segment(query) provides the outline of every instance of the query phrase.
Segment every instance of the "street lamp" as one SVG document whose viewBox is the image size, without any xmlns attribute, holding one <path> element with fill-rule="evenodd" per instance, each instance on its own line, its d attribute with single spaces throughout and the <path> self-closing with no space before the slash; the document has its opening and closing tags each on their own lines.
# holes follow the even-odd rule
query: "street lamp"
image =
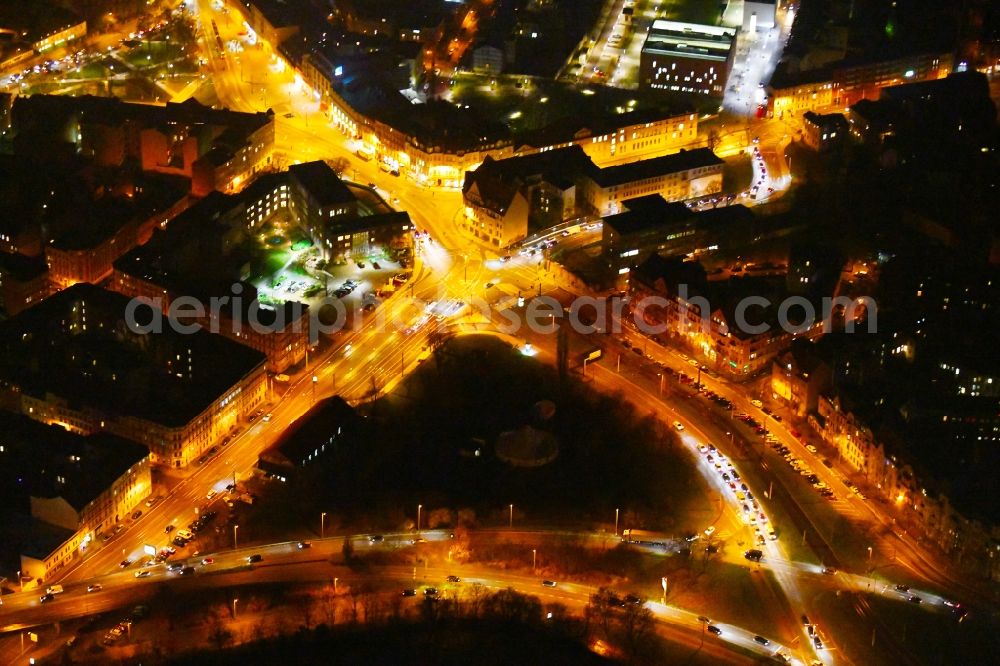
<svg viewBox="0 0 1000 666">
<path fill-rule="evenodd" d="M 536 568 L 537 558 L 537 551 L 536 549 L 532 549 L 533 557 L 533 572 L 534 572 Z"/>
<path fill-rule="evenodd" d="M 234 551 L 238 549 L 237 532 L 239 525 L 238 527 L 238 524 L 233 526 Z"/>
<path fill-rule="evenodd" d="M 321 538 L 322 540 L 325 536 L 325 520 L 326 512 L 322 512 L 321 515 Z"/>
<path fill-rule="evenodd" d="M 619 513 L 620 509 L 616 507 L 615 512 L 615 532 L 616 536 L 618 535 L 619 517 Z"/>
<path fill-rule="evenodd" d="M 237 616 L 237 604 L 239 600 L 238 598 L 234 598 L 233 601 L 233 619 L 235 620 Z"/>
<path fill-rule="evenodd" d="M 870 545 L 867 549 L 868 553 L 868 557 L 869 561 L 871 561 L 873 552 L 873 549 Z"/>
<path fill-rule="evenodd" d="M 416 525 L 416 531 L 418 531 L 419 533 L 420 528 L 421 518 L 422 504 L 418 504 L 417 516 Z"/>
<path fill-rule="evenodd" d="M 513 509 L 514 505 L 511 503 L 509 506 L 509 528 L 513 529 L 512 528 L 513 524 Z"/>
<path fill-rule="evenodd" d="M 312 393 L 313 403 L 317 402 L 316 401 L 316 388 L 318 381 L 318 376 L 313 374 L 312 379 Z"/>
</svg>

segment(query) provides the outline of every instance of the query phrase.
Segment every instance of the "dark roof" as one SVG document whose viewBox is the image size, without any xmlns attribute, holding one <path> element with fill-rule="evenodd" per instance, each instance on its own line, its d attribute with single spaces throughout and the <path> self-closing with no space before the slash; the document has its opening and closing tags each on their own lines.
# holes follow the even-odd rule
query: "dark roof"
<svg viewBox="0 0 1000 666">
<path fill-rule="evenodd" d="M 385 123 L 409 136 L 414 144 L 425 149 L 448 151 L 469 151 L 510 143 L 510 134 L 506 125 L 484 119 L 482 114 L 474 110 L 456 108 L 453 104 L 442 101 L 434 101 L 423 104 L 412 104 L 378 72 L 362 71 L 351 77 L 345 76 L 337 90 L 348 104 L 359 113 Z"/>
<path fill-rule="evenodd" d="M 298 467 L 312 454 L 322 453 L 324 445 L 329 445 L 335 438 L 348 432 L 356 425 L 360 417 L 340 396 L 333 396 L 322 400 L 289 426 L 275 443 L 261 454 L 262 461 L 285 466 Z"/>
<path fill-rule="evenodd" d="M 290 166 L 288 170 L 292 177 L 323 207 L 333 205 L 353 202 L 355 198 L 352 192 L 347 188 L 333 169 L 323 161 L 319 160 Z"/>
<path fill-rule="evenodd" d="M 682 203 L 676 202 L 668 202 L 659 195 L 652 195 L 622 202 L 624 212 L 603 218 L 603 224 L 622 235 L 644 232 L 658 228 L 665 228 L 679 222 L 691 220 L 696 215 Z"/>
<path fill-rule="evenodd" d="M 774 89 L 782 89 L 809 84 L 820 83 L 832 80 L 833 72 L 832 68 L 827 66 L 803 70 L 796 70 L 789 66 L 786 61 L 777 67 L 771 77 L 767 87 Z"/>
<path fill-rule="evenodd" d="M 789 348 L 775 359 L 775 363 L 786 366 L 791 363 L 793 371 L 802 376 L 808 376 L 817 370 L 824 362 L 816 347 L 815 343 L 805 338 L 798 338 L 793 340 Z"/>
<path fill-rule="evenodd" d="M 242 4 L 255 7 L 274 28 L 293 27 L 298 25 L 310 18 L 324 19 L 318 12 L 309 13 L 309 3 L 292 0 L 241 0 Z"/>
<path fill-rule="evenodd" d="M 579 145 L 573 145 L 568 147 L 499 160 L 487 156 L 475 171 L 466 171 L 462 194 L 479 204 L 503 214 L 522 187 L 545 182 L 564 189 L 572 186 L 577 178 L 593 171 L 597 168 Z M 478 198 L 472 193 L 475 185 Z"/>
<path fill-rule="evenodd" d="M 21 548 L 21 554 L 39 560 L 44 560 L 62 545 L 74 536 L 75 531 L 45 523 L 39 520 L 32 520 L 27 533 L 23 538 Z"/>
<path fill-rule="evenodd" d="M 661 282 L 667 293 L 676 294 L 676 286 L 683 284 L 689 285 L 698 290 L 704 289 L 707 284 L 707 277 L 704 269 L 699 262 L 688 262 L 679 257 L 666 258 L 654 253 L 645 261 L 637 266 L 631 273 L 632 279 L 651 288 L 656 288 L 657 284 Z"/>
<path fill-rule="evenodd" d="M 667 174 L 675 173 L 696 168 L 723 165 L 723 160 L 718 157 L 708 148 L 700 148 L 692 150 L 683 150 L 679 153 L 598 169 L 592 173 L 591 178 L 602 187 L 606 187 L 634 182 Z"/>
<path fill-rule="evenodd" d="M 518 145 L 538 148 L 570 142 L 583 138 L 607 134 L 624 127 L 654 122 L 662 120 L 686 113 L 693 113 L 692 107 L 685 105 L 673 109 L 661 108 L 639 109 L 622 114 L 618 113 L 575 115 L 562 118 L 540 129 L 528 131 L 518 135 L 517 140 Z"/>
<path fill-rule="evenodd" d="M 44 275 L 48 270 L 46 262 L 42 256 L 31 257 L 21 254 L 13 254 L 5 252 L 0 252 L 0 271 L 6 276 L 22 282 L 28 281 Z"/>
<path fill-rule="evenodd" d="M 4 434 L 3 471 L 0 476 L 6 483 L 16 476 L 24 481 L 18 486 L 33 497 L 63 497 L 75 510 L 80 511 L 107 489 L 131 468 L 148 457 L 149 453 L 146 447 L 130 440 L 106 433 L 84 436 L 72 433 L 57 425 L 47 425 L 19 414 L 0 412 L 0 429 Z"/>
<path fill-rule="evenodd" d="M 716 228 L 723 225 L 749 223 L 756 218 L 748 207 L 740 205 L 727 206 L 696 212 L 689 209 L 683 203 L 666 201 L 661 195 L 648 195 L 621 202 L 625 212 L 603 218 L 603 223 L 614 229 L 620 234 L 640 233 L 660 228 L 664 230 L 680 225 L 705 229 Z"/>
<path fill-rule="evenodd" d="M 804 121 L 821 128 L 845 128 L 849 125 L 842 113 L 818 114 L 808 110 L 803 116 Z"/>
<path fill-rule="evenodd" d="M 579 145 L 573 145 L 568 147 L 498 160 L 487 158 L 473 173 L 477 182 L 487 178 L 513 182 L 520 181 L 525 183 L 544 181 L 563 187 L 570 187 L 579 175 L 591 172 L 596 167 Z"/>
<path fill-rule="evenodd" d="M 132 416 L 171 427 L 184 426 L 238 382 L 264 363 L 264 354 L 203 330 L 190 334 L 177 333 L 164 321 L 163 332 L 144 334 L 131 332 L 124 318 L 130 298 L 83 282 L 56 294 L 0 324 L 0 377 L 30 395 L 55 395 L 66 401 L 72 409 L 90 410 L 97 415 Z M 148 318 L 150 309 L 143 308 Z"/>
<path fill-rule="evenodd" d="M 224 109 L 215 109 L 202 105 L 193 98 L 180 103 L 168 102 L 163 106 L 128 102 L 112 97 L 101 97 L 89 95 L 71 96 L 37 94 L 28 96 L 18 96 L 14 102 L 13 113 L 65 116 L 80 113 L 83 120 L 108 125 L 116 125 L 128 120 L 139 121 L 150 127 L 180 122 L 195 124 L 206 124 L 239 128 L 250 133 L 272 121 L 273 113 L 269 112 L 246 113 Z"/>
<path fill-rule="evenodd" d="M 35 41 L 80 23 L 83 19 L 76 13 L 60 6 L 57 2 L 47 2 L 43 0 L 5 0 L 0 6 L 0 27 L 28 33 L 28 39 Z"/>
</svg>

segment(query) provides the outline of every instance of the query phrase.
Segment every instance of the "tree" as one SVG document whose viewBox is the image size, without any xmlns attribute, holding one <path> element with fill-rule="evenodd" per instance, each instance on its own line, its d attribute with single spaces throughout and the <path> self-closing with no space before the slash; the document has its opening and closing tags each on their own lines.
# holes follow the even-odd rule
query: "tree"
<svg viewBox="0 0 1000 666">
<path fill-rule="evenodd" d="M 639 659 L 647 652 L 653 630 L 653 616 L 651 611 L 643 605 L 629 604 L 620 618 L 623 648 L 630 664 Z"/>
<path fill-rule="evenodd" d="M 233 638 L 233 634 L 223 623 L 217 616 L 213 615 L 210 621 L 210 626 L 208 634 L 208 641 L 216 650 L 220 650 L 229 644 Z"/>
<path fill-rule="evenodd" d="M 611 622 L 614 605 L 611 598 L 614 596 L 608 588 L 600 587 L 597 592 L 591 595 L 587 608 L 589 613 L 588 617 L 596 618 L 605 638 L 610 640 L 611 630 Z"/>
</svg>

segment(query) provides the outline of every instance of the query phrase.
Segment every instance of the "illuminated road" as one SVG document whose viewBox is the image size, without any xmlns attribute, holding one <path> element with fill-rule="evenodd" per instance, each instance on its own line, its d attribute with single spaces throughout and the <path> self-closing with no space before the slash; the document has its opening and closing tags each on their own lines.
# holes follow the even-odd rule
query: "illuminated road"
<svg viewBox="0 0 1000 666">
<path fill-rule="evenodd" d="M 545 603 L 559 602 L 575 611 L 582 611 L 597 588 L 588 585 L 562 581 L 554 587 L 542 587 L 540 577 L 498 571 L 474 565 L 457 565 L 450 567 L 393 566 L 376 568 L 362 576 L 330 560 L 340 561 L 344 536 L 312 541 L 312 547 L 302 551 L 294 542 L 257 546 L 211 554 L 178 562 L 195 569 L 188 575 L 167 571 L 163 564 L 151 568 L 149 578 L 136 579 L 131 572 L 116 573 L 70 585 L 50 603 L 40 604 L 33 593 L 9 595 L 0 611 L 0 630 L 6 633 L 119 609 L 150 600 L 161 585 L 171 585 L 182 591 L 268 582 L 306 582 L 329 583 L 334 576 L 348 586 L 363 576 L 368 581 L 394 581 L 402 587 L 429 585 L 442 586 L 444 594 L 461 594 L 463 589 L 475 583 L 494 590 L 512 588 L 538 597 Z M 753 659 L 789 650 L 776 642 L 766 647 L 753 642 L 754 634 L 734 625 L 715 623 L 723 632 L 719 637 L 707 636 L 697 613 L 647 600 L 646 605 L 660 622 L 660 634 L 674 642 L 703 650 L 708 655 L 727 663 L 749 663 Z M 386 534 L 383 541 L 374 545 L 367 536 L 349 537 L 357 552 L 373 549 L 409 547 L 415 534 Z M 424 531 L 419 534 L 429 541 L 447 541 L 448 533 L 439 531 Z M 442 581 L 453 574 L 461 577 L 461 585 L 448 585 Z M 260 563 L 248 564 L 247 558 L 253 554 L 262 556 Z M 87 586 L 100 583 L 102 589 L 87 593 Z M 211 564 L 202 564 L 203 557 L 211 558 Z"/>
</svg>

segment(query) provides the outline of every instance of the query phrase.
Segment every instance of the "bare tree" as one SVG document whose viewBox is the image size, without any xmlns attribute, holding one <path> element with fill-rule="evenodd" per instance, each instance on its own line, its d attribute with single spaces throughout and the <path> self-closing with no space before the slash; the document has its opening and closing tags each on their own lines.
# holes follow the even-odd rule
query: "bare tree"
<svg viewBox="0 0 1000 666">
<path fill-rule="evenodd" d="M 209 618 L 209 630 L 207 636 L 209 642 L 216 650 L 220 650 L 228 645 L 233 639 L 233 634 L 218 616 L 214 614 Z"/>
<path fill-rule="evenodd" d="M 611 631 L 611 622 L 613 610 L 612 593 L 606 587 L 601 587 L 596 593 L 592 594 L 587 608 L 590 613 L 589 617 L 596 619 L 603 633 L 605 639 L 610 639 Z"/>
<path fill-rule="evenodd" d="M 629 604 L 620 618 L 622 634 L 622 642 L 625 653 L 630 663 L 634 663 L 638 660 L 647 652 L 653 631 L 653 614 L 646 606 Z"/>
</svg>

